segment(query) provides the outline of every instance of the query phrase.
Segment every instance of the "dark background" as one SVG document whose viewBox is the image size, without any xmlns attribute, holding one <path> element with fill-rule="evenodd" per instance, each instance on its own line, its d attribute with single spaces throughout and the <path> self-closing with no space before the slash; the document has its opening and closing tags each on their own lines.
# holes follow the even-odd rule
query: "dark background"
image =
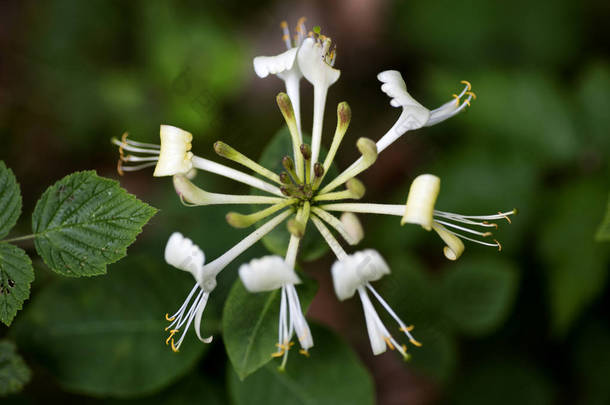
<svg viewBox="0 0 610 405">
<path fill-rule="evenodd" d="M 411 94 L 426 107 L 435 108 L 461 89 L 460 80 L 470 80 L 478 97 L 469 111 L 435 127 L 409 133 L 392 146 L 361 179 L 368 186 L 365 201 L 403 203 L 411 180 L 420 173 L 435 173 L 443 179 L 438 206 L 447 211 L 481 215 L 518 207 L 519 215 L 497 232 L 503 251 L 471 244 L 456 264 L 442 258 L 440 240 L 416 227 L 399 227 L 396 218 L 364 217 L 367 234 L 361 246 L 377 248 L 391 263 L 394 274 L 380 285 L 392 307 L 421 332 L 424 348 L 412 351 L 414 361 L 404 366 L 394 352 L 373 359 L 357 303 L 338 304 L 329 283 L 330 254 L 303 267 L 321 285 L 309 315 L 344 336 L 375 379 L 377 401 L 382 404 L 422 404 L 555 403 L 604 404 L 610 402 L 610 330 L 608 322 L 608 242 L 596 242 L 594 236 L 605 213 L 609 189 L 610 71 L 607 35 L 608 1 L 421 1 L 346 0 L 333 2 L 239 1 L 49 1 L 0 2 L 0 157 L 17 174 L 24 197 L 24 213 L 29 214 L 43 189 L 71 171 L 90 169 L 116 179 L 117 150 L 108 140 L 127 131 L 138 140 L 157 142 L 160 123 L 178 126 L 194 133 L 194 153 L 210 158 L 214 141 L 221 139 L 255 159 L 283 123 L 273 98 L 283 88 L 277 78 L 258 79 L 250 63 L 255 55 L 279 53 L 283 49 L 279 21 L 286 19 L 292 24 L 303 14 L 336 42 L 341 80 L 330 89 L 325 129 L 334 128 L 334 105 L 347 99 L 354 115 L 337 163 L 344 168 L 357 156 L 353 144 L 360 135 L 377 140 L 393 123 L 399 112 L 390 107 L 375 77 L 380 70 L 400 69 Z M 35 263 L 36 277 L 31 296 L 11 330 L 1 326 L 0 333 L 13 340 L 33 372 L 33 379 L 13 402 L 34 403 L 53 398 L 74 402 L 100 397 L 149 395 L 141 402 L 185 401 L 210 395 L 221 404 L 229 398 L 224 381 L 229 369 L 220 338 L 206 351 L 194 349 L 187 361 L 170 360 L 160 337 L 149 340 L 146 327 L 135 342 L 141 356 L 158 357 L 158 368 L 170 370 L 140 392 L 96 387 L 100 368 L 122 380 L 121 367 L 129 368 L 129 354 L 111 366 L 99 364 L 107 347 L 114 347 L 131 335 L 122 330 L 55 336 L 56 340 L 37 339 L 45 325 L 54 325 L 93 295 L 104 320 L 142 315 L 129 305 L 145 298 L 149 278 L 158 278 L 160 308 L 141 308 L 153 320 L 180 303 L 191 280 L 177 278 L 163 263 L 161 252 L 168 235 L 176 229 L 190 236 L 213 259 L 244 235 L 224 223 L 224 207 L 188 209 L 180 205 L 168 179 L 152 179 L 151 172 L 142 171 L 119 178 L 123 187 L 161 210 L 131 249 L 129 259 L 109 267 L 109 276 L 88 280 L 60 280 L 41 263 Z M 223 297 L 235 276 L 235 266 L 225 273 L 205 327 L 217 332 Z M 203 174 L 196 181 L 212 191 L 233 191 L 234 185 Z M 90 367 L 73 379 L 70 353 L 87 353 Z M 303 127 L 310 126 L 311 89 L 303 83 Z M 28 233 L 30 219 L 24 214 L 15 235 Z M 261 245 L 238 261 L 264 254 Z"/>
</svg>

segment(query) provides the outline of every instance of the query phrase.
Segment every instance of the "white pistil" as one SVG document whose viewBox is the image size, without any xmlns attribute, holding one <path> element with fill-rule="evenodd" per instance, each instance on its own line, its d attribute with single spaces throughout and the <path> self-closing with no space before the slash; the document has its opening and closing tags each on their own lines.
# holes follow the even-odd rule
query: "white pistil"
<svg viewBox="0 0 610 405">
<path fill-rule="evenodd" d="M 279 188 L 268 183 L 262 180 L 252 176 L 207 159 L 196 156 L 194 156 L 192 161 L 195 168 L 217 174 L 234 180 L 251 186 L 275 195 L 283 196 Z"/>
<path fill-rule="evenodd" d="M 313 213 L 319 218 L 323 220 L 334 228 L 343 238 L 348 244 L 352 245 L 356 245 L 359 241 L 353 238 L 351 234 L 345 229 L 342 222 L 337 218 L 320 208 L 314 206 L 311 209 Z"/>
<path fill-rule="evenodd" d="M 181 199 L 195 206 L 227 204 L 278 204 L 286 201 L 286 197 L 257 196 L 255 195 L 238 195 L 214 193 L 208 192 L 196 186 L 184 175 L 175 175 L 173 178 L 174 187 Z"/>
</svg>

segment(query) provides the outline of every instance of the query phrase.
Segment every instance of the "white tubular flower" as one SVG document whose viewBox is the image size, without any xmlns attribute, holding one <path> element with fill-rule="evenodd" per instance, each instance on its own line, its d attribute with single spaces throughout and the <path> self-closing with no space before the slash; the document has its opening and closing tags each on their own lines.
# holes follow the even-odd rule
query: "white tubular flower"
<svg viewBox="0 0 610 405">
<path fill-rule="evenodd" d="M 194 154 L 190 152 L 192 145 L 192 134 L 177 127 L 166 125 L 161 125 L 160 132 L 161 145 L 159 158 L 153 176 L 157 177 L 166 176 L 170 176 L 181 173 L 188 173 L 193 167 L 192 159 Z"/>
<path fill-rule="evenodd" d="M 340 70 L 333 68 L 336 56 L 336 52 L 330 49 L 332 43 L 331 39 L 322 35 L 317 35 L 317 38 L 309 37 L 304 40 L 297 56 L 299 67 L 303 75 L 314 87 L 319 86 L 324 88 L 328 88 L 338 80 L 340 76 Z"/>
<path fill-rule="evenodd" d="M 170 236 L 165 249 L 165 259 L 167 263 L 177 268 L 191 273 L 197 282 L 182 305 L 174 315 L 170 316 L 166 313 L 166 320 L 172 323 L 166 329 L 170 334 L 166 341 L 167 346 L 171 344 L 172 351 L 178 352 L 192 321 L 198 338 L 205 343 L 212 342 L 212 337 L 202 338 L 200 329 L 203 312 L 205 308 L 210 294 L 216 286 L 216 275 L 212 272 L 206 271 L 204 264 L 205 256 L 201 249 L 190 240 L 176 231 Z M 185 325 L 177 344 L 174 340 L 174 336 Z"/>
<path fill-rule="evenodd" d="M 493 215 L 475 216 L 469 216 L 435 210 L 435 204 L 440 188 L 440 179 L 436 176 L 429 174 L 419 175 L 412 183 L 402 217 L 401 224 L 409 223 L 418 224 L 428 231 L 433 229 L 445 241 L 444 253 L 445 257 L 451 260 L 458 260 L 465 248 L 460 238 L 484 245 L 496 247 L 501 251 L 501 244 L 493 238 L 493 243 L 483 241 L 466 236 L 455 231 L 457 230 L 482 237 L 493 236 L 490 231 L 479 231 L 455 223 L 459 223 L 486 228 L 498 228 L 497 224 L 488 222 L 490 220 L 505 219 L 510 223 L 510 215 L 517 214 L 516 210 L 501 212 Z"/>
<path fill-rule="evenodd" d="M 120 141 L 114 137 L 111 142 L 118 145 L 120 157 L 117 167 L 118 174 L 122 175 L 127 171 L 136 171 L 147 167 L 156 166 L 153 176 L 157 177 L 166 176 L 171 176 L 177 174 L 184 174 L 194 177 L 193 168 L 193 159 L 194 155 L 191 151 L 193 137 L 191 133 L 170 125 L 160 125 L 160 145 L 138 142 L 128 139 L 128 133 L 124 133 Z M 125 154 L 125 151 L 141 154 L 139 155 L 129 154 Z M 137 163 L 134 165 L 125 165 L 125 163 Z"/>
<path fill-rule="evenodd" d="M 300 354 L 308 355 L 308 349 L 313 347 L 313 339 L 308 325 L 302 312 L 300 302 L 294 285 L 301 282 L 294 270 L 285 260 L 278 256 L 266 256 L 259 259 L 253 259 L 250 263 L 242 264 L 239 270 L 240 279 L 248 291 L 255 293 L 281 289 L 280 315 L 279 319 L 277 351 L 272 353 L 272 357 L 284 357 L 280 369 L 284 370 L 289 350 L 293 344 L 291 340 L 294 332 L 297 336 L 301 347 Z"/>
<path fill-rule="evenodd" d="M 368 249 L 344 257 L 334 263 L 331 269 L 335 291 L 340 301 L 352 297 L 357 290 L 363 307 L 370 343 L 373 353 L 377 355 L 385 352 L 388 346 L 391 350 L 397 349 L 404 359 L 408 359 L 406 345 L 399 345 L 386 328 L 371 302 L 367 293 L 367 288 L 378 301 L 395 320 L 398 324 L 401 331 L 405 333 L 411 343 L 417 346 L 422 346 L 419 342 L 415 340 L 411 334 L 412 326 L 406 326 L 386 302 L 376 291 L 369 282 L 378 280 L 385 275 L 390 273 L 390 269 L 379 253 L 374 250 Z"/>
<path fill-rule="evenodd" d="M 315 37 L 310 37 L 304 40 L 297 56 L 299 67 L 304 76 L 314 86 L 314 112 L 312 128 L 311 163 L 310 172 L 313 178 L 314 163 L 318 163 L 323 125 L 323 118 L 328 88 L 338 80 L 340 76 L 340 71 L 333 68 L 336 56 L 335 50 L 330 51 L 331 43 L 331 39 L 316 32 Z"/>
<path fill-rule="evenodd" d="M 302 18 L 297 22 L 296 29 L 296 35 L 291 38 L 287 22 L 283 21 L 281 25 L 283 32 L 283 40 L 288 50 L 276 56 L 258 56 L 254 58 L 253 63 L 255 72 L 259 77 L 264 78 L 270 74 L 274 74 L 285 82 L 286 90 L 292 104 L 299 134 L 301 131 L 300 106 L 300 81 L 303 76 L 296 61 L 298 50 L 305 38 L 306 29 L 304 23 L 306 18 Z"/>
<path fill-rule="evenodd" d="M 406 84 L 399 71 L 393 70 L 389 70 L 378 74 L 378 80 L 383 83 L 381 87 L 382 91 L 388 95 L 391 99 L 390 104 L 394 107 L 402 107 L 403 111 L 395 124 L 377 143 L 379 153 L 386 148 L 406 132 L 412 130 L 418 129 L 422 127 L 434 125 L 452 117 L 465 109 L 476 96 L 471 90 L 470 82 L 462 81 L 465 87 L 459 95 L 452 95 L 456 100 L 451 100 L 438 108 L 430 111 L 414 99 L 407 91 Z M 468 96 L 463 100 L 461 98 L 465 96 Z"/>
</svg>

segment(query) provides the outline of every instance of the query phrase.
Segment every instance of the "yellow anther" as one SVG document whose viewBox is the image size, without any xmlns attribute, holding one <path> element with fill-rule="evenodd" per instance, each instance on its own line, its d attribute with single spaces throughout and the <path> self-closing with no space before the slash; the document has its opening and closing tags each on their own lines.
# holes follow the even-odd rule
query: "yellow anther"
<svg viewBox="0 0 610 405">
<path fill-rule="evenodd" d="M 170 317 L 168 313 L 166 313 L 165 318 L 168 321 L 172 321 L 176 318 L 174 316 Z"/>
<path fill-rule="evenodd" d="M 119 159 L 117 165 L 117 173 L 121 176 L 125 175 L 122 169 L 122 163 L 121 159 Z"/>
<path fill-rule="evenodd" d="M 175 346 L 173 338 L 171 341 L 171 345 L 172 351 L 177 353 L 180 350 Z"/>
<path fill-rule="evenodd" d="M 490 223 L 487 221 L 483 221 L 482 223 L 486 225 L 490 225 L 496 228 L 497 229 L 498 229 L 498 225 L 495 223 Z"/>
<path fill-rule="evenodd" d="M 504 213 L 498 212 L 499 216 L 500 215 L 507 220 L 509 224 L 512 224 L 512 222 L 508 216 L 503 214 Z"/>
<path fill-rule="evenodd" d="M 412 338 L 409 338 L 409 340 L 413 345 L 417 347 L 421 347 L 423 345 L 420 342 Z"/>
<path fill-rule="evenodd" d="M 401 326 L 400 331 L 405 332 L 410 332 L 414 329 L 414 325 L 410 325 L 408 326 L 402 327 Z"/>
<path fill-rule="evenodd" d="M 469 100 L 467 99 L 465 99 L 464 101 L 464 105 L 465 104 L 470 107 L 471 105 Z"/>
<path fill-rule="evenodd" d="M 465 80 L 463 80 L 459 83 L 465 84 L 467 87 L 467 91 L 470 91 L 472 88 L 471 84 L 469 84 L 471 83 Z"/>
<path fill-rule="evenodd" d="M 306 17 L 300 17 L 298 21 L 297 22 L 297 27 L 303 26 L 306 20 Z"/>
<path fill-rule="evenodd" d="M 452 94 L 452 98 L 453 96 L 456 100 L 456 104 L 458 107 L 460 103 L 460 99 L 458 95 L 454 94 Z"/>
<path fill-rule="evenodd" d="M 287 29 L 288 27 L 288 23 L 286 21 L 282 21 L 280 24 L 281 28 L 283 29 Z"/>
<path fill-rule="evenodd" d="M 502 250 L 502 246 L 499 241 L 498 242 L 495 238 L 494 241 L 494 243 L 495 241 L 498 247 L 498 251 L 501 251 Z"/>
<path fill-rule="evenodd" d="M 466 91 L 467 92 L 464 94 L 470 95 L 473 99 L 477 100 L 475 99 L 477 98 L 475 93 L 471 91 Z"/>
<path fill-rule="evenodd" d="M 301 349 L 300 348 L 299 353 L 305 356 L 306 357 L 310 357 L 309 352 L 305 349 Z"/>
<path fill-rule="evenodd" d="M 282 37 L 283 42 L 284 41 L 288 41 L 290 38 L 288 34 L 284 34 Z"/>
<path fill-rule="evenodd" d="M 486 232 L 482 234 L 483 237 L 487 237 L 492 235 L 492 233 L 490 232 Z"/>
<path fill-rule="evenodd" d="M 383 337 L 383 338 L 385 341 L 387 345 L 390 349 L 391 350 L 395 350 L 395 347 L 394 346 L 388 337 Z"/>
<path fill-rule="evenodd" d="M 285 352 L 282 348 L 282 350 L 277 352 L 271 353 L 271 356 L 272 358 L 276 358 L 280 357 L 284 355 Z"/>
<path fill-rule="evenodd" d="M 405 354 L 405 356 L 407 351 L 407 347 L 404 343 L 402 346 L 401 344 L 401 347 L 403 351 Z"/>
<path fill-rule="evenodd" d="M 174 329 L 170 331 L 170 334 L 166 340 L 166 345 L 169 345 L 170 341 L 173 337 L 175 333 L 179 332 L 179 330 L 178 329 Z M 166 329 L 167 331 L 167 328 Z"/>
</svg>

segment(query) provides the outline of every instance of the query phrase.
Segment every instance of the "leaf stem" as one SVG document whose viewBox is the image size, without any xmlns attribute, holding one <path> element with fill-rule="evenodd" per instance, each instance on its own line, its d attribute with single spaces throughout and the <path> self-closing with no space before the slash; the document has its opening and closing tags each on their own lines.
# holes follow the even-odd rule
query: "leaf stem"
<svg viewBox="0 0 610 405">
<path fill-rule="evenodd" d="M 31 234 L 23 236 L 9 239 L 1 240 L 0 239 L 0 243 L 10 243 L 25 240 L 37 238 L 38 234 Z"/>
</svg>

